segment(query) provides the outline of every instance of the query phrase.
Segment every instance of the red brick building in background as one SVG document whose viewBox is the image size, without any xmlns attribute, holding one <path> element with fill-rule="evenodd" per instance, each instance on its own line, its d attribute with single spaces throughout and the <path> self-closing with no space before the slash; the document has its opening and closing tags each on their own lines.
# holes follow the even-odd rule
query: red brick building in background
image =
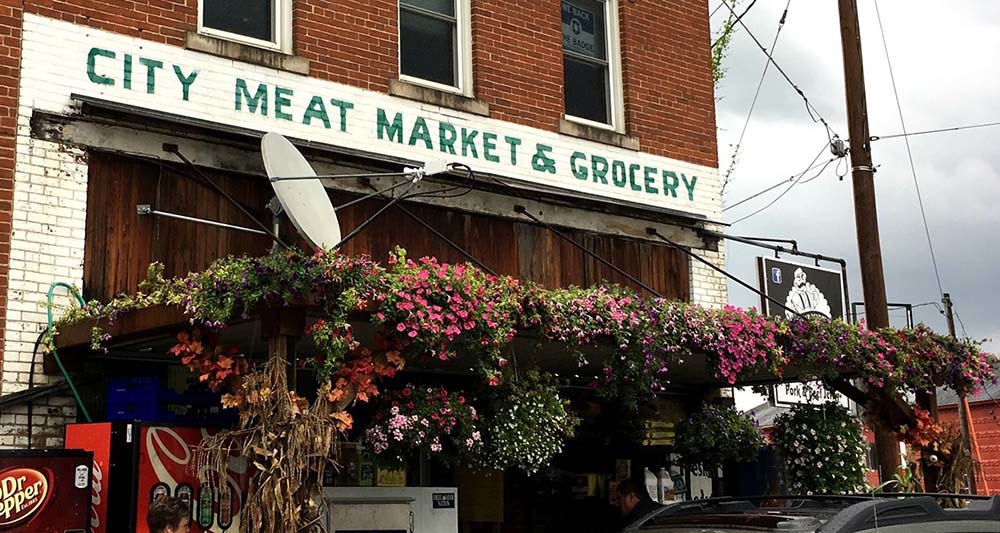
<svg viewBox="0 0 1000 533">
<path fill-rule="evenodd" d="M 977 395 L 968 398 L 971 415 L 970 421 L 972 432 L 975 436 L 981 467 L 977 474 L 977 494 L 1000 495 L 1000 403 L 996 400 L 1000 399 L 1000 385 L 987 383 Z M 939 389 L 937 393 L 939 417 L 940 422 L 944 424 L 953 424 L 957 427 L 959 423 L 959 404 L 957 396 L 952 390 Z M 977 451 L 973 450 L 973 457 L 976 458 Z"/>
<path fill-rule="evenodd" d="M 399 210 L 388 210 L 342 250 L 383 259 L 394 246 L 454 263 L 475 258 L 494 271 L 554 287 L 611 281 L 638 288 L 637 283 L 578 249 L 595 252 L 662 296 L 716 307 L 727 303 L 723 276 L 649 235 L 650 227 L 718 266 L 724 265 L 724 248 L 714 235 L 722 218 L 707 0 L 651 2 L 632 0 L 134 0 L 124 1 L 0 0 L 0 448 L 59 447 L 64 426 L 81 415 L 65 386 L 37 349 L 47 324 L 45 303 L 52 282 L 68 282 L 80 288 L 85 298 L 106 301 L 118 293 L 135 291 L 150 262 L 162 262 L 169 277 L 203 269 L 223 255 L 269 253 L 272 239 L 171 218 L 137 215 L 137 206 L 244 227 L 254 224 L 218 192 L 228 193 L 260 222 L 272 220 L 267 204 L 273 194 L 260 161 L 260 134 L 274 130 L 294 140 L 320 174 L 393 172 L 439 160 L 466 164 L 475 170 L 475 181 L 459 173 L 427 178 L 411 191 L 427 193 L 404 203 L 422 224 Z M 95 420 L 108 417 L 109 382 L 131 378 L 154 379 L 181 396 L 192 387 L 186 371 L 164 354 L 164 340 L 138 335 L 100 352 L 65 350 L 66 361 Z M 485 523 L 507 531 L 525 531 L 541 507 L 523 479 L 504 483 L 505 501 L 458 507 L 464 524 Z M 394 182 L 388 179 L 324 182 L 335 206 Z M 373 215 L 386 201 L 374 198 L 337 212 L 345 234 Z M 616 455 L 583 456 L 571 475 L 613 473 Z M 695 373 L 673 400 L 680 404 L 712 385 Z M 514 210 L 517 205 L 569 235 L 573 245 Z M 217 186 L 209 187 L 165 145 L 173 145 Z M 532 523 L 561 519 L 557 507 Z M 283 237 L 295 240 L 293 228 L 286 222 Z M 61 295 L 56 306 L 74 305 Z"/>
</svg>

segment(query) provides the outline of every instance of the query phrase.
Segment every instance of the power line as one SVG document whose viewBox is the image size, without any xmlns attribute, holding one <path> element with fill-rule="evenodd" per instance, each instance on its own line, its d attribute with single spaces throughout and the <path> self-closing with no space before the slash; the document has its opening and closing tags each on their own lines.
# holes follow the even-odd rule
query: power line
<svg viewBox="0 0 1000 533">
<path fill-rule="evenodd" d="M 793 188 L 800 183 L 805 184 L 817 179 L 836 158 L 831 158 L 824 163 L 819 171 L 815 175 L 804 181 L 797 180 L 792 182 L 785 190 L 774 199 L 763 207 L 753 212 L 730 223 L 730 225 L 734 225 L 758 214 L 769 208 L 776 203 Z"/>
<path fill-rule="evenodd" d="M 798 174 L 794 174 L 785 179 L 751 195 L 733 204 L 726 206 L 722 209 L 723 212 L 727 211 L 762 195 L 783 185 L 794 181 L 799 177 L 809 171 L 823 164 L 824 163 L 816 163 L 816 162 L 825 149 L 826 145 L 824 145 L 805 171 L 803 171 Z"/>
<path fill-rule="evenodd" d="M 756 89 L 745 120 L 744 124 L 737 142 L 735 145 L 729 166 L 724 174 L 722 182 L 723 189 L 730 180 L 731 175 L 735 168 L 741 146 L 758 99 L 762 86 L 771 63 L 770 61 L 766 61 Z M 778 39 L 785 24 L 791 0 L 787 0 L 785 8 L 779 21 L 778 27 L 770 48 L 772 54 L 774 53 Z"/>
<path fill-rule="evenodd" d="M 722 0 L 721 4 L 726 6 L 731 11 L 732 15 L 735 19 L 730 25 L 734 25 L 739 22 L 742 26 L 742 19 L 749 11 L 755 4 L 757 0 L 753 0 L 741 14 L 737 15 L 733 9 L 729 5 L 728 0 Z M 711 49 L 714 49 L 717 44 L 725 37 L 725 33 L 715 40 L 711 45 Z"/>
<path fill-rule="evenodd" d="M 726 2 L 723 0 L 723 2 L 720 2 L 720 4 L 716 6 L 716 8 L 711 11 L 709 18 L 712 18 L 722 7 L 722 3 Z"/>
<path fill-rule="evenodd" d="M 887 41 L 878 5 L 878 0 L 874 0 L 874 5 L 888 67 L 892 87 L 902 129 L 911 172 L 917 196 L 919 208 L 922 219 L 936 280 L 940 295 L 944 293 L 926 215 L 911 149 L 908 137 L 905 137 L 906 128 L 893 70 L 887 44 Z"/>
<path fill-rule="evenodd" d="M 954 304 L 953 307 L 953 313 L 959 323 L 960 327 L 962 330 L 963 337 L 966 339 L 970 338 L 969 337 L 963 322 L 958 312 L 954 309 Z"/>
<path fill-rule="evenodd" d="M 804 101 L 807 112 L 813 121 L 821 123 L 825 128 L 829 139 L 831 143 L 836 135 L 828 123 L 811 103 L 803 92 L 790 78 L 787 74 L 774 60 L 772 56 L 745 24 L 738 15 L 735 22 L 740 24 L 758 47 L 767 57 L 769 62 L 773 64 L 786 81 L 799 95 Z M 728 2 L 723 1 L 723 3 L 735 17 L 736 15 L 735 10 L 730 6 Z"/>
<path fill-rule="evenodd" d="M 776 305 L 780 308 L 800 318 L 807 316 L 810 312 L 801 313 L 790 308 L 781 302 L 766 294 L 759 289 L 711 262 L 683 246 L 665 237 L 654 228 L 647 228 L 647 233 L 656 237 L 665 242 L 673 248 L 704 264 L 772 303 Z"/>
<path fill-rule="evenodd" d="M 881 136 L 874 136 L 870 137 L 870 141 L 877 141 L 903 137 L 903 138 L 937 133 L 957 131 L 987 127 L 1000 126 L 1000 122 L 989 122 L 991 123 L 986 123 L 970 125 L 936 129 L 913 132 Z"/>
</svg>

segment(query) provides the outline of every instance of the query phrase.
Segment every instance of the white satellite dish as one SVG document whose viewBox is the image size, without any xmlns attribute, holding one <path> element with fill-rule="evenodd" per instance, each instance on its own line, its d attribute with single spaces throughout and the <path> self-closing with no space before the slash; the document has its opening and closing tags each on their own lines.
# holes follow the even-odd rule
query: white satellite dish
<svg viewBox="0 0 1000 533">
<path fill-rule="evenodd" d="M 264 135 L 261 142 L 261 150 L 264 165 L 278 200 L 296 229 L 314 248 L 321 247 L 329 249 L 341 242 L 341 230 L 337 216 L 324 187 L 319 179 L 289 180 L 276 180 L 272 178 L 297 178 L 316 175 L 315 171 L 294 145 L 280 134 L 271 132 Z"/>
</svg>

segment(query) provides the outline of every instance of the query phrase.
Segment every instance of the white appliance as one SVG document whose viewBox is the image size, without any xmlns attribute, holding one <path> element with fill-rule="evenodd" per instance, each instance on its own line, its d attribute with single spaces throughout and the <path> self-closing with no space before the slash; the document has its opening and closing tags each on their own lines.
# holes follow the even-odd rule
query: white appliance
<svg viewBox="0 0 1000 533">
<path fill-rule="evenodd" d="M 334 533 L 341 531 L 367 531 L 385 533 L 458 533 L 458 489 L 453 487 L 326 487 L 323 492 L 327 505 L 327 532 Z"/>
</svg>

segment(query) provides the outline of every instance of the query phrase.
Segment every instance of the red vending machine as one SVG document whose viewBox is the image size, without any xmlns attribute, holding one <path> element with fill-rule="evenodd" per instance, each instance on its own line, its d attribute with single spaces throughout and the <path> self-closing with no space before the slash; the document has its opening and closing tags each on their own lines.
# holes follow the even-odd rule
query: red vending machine
<svg viewBox="0 0 1000 533">
<path fill-rule="evenodd" d="M 249 479 L 246 461 L 240 457 L 231 457 L 226 480 L 201 483 L 195 471 L 195 453 L 202 440 L 218 430 L 205 428 L 168 426 L 133 422 L 113 422 L 66 425 L 66 446 L 93 450 L 93 485 L 89 523 L 90 533 L 148 533 L 146 518 L 149 505 L 154 498 L 164 495 L 177 496 L 187 501 L 191 510 L 191 533 L 216 533 L 235 532 L 239 530 L 240 514 Z"/>
<path fill-rule="evenodd" d="M 0 525 L 0 531 L 47 533 L 84 533 L 87 528 L 91 495 L 91 465 L 94 457 L 90 452 L 81 450 L 20 450 L 14 451 L 0 451 Z"/>
</svg>

